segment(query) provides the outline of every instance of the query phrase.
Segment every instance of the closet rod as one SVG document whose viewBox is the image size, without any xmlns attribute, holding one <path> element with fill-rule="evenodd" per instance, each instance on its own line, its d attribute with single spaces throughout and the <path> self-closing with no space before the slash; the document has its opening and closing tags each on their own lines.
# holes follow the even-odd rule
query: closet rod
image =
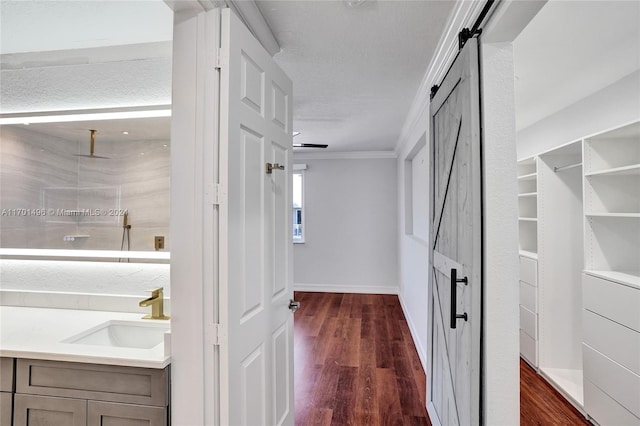
<svg viewBox="0 0 640 426">
<path fill-rule="evenodd" d="M 558 167 L 554 167 L 554 172 L 557 172 L 566 170 L 582 166 L 582 162 L 577 163 L 564 166 Z"/>
</svg>

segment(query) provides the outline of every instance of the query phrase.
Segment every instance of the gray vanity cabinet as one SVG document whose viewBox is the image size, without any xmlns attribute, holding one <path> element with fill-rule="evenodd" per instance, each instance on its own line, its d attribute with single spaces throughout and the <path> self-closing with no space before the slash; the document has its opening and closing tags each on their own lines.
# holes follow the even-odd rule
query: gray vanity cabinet
<svg viewBox="0 0 640 426">
<path fill-rule="evenodd" d="M 87 403 L 85 400 L 69 398 L 48 397 L 32 395 L 15 394 L 15 403 L 14 426 L 49 426 L 53 425 L 78 426 L 86 426 L 87 416 Z"/>
<path fill-rule="evenodd" d="M 12 422 L 13 407 L 14 377 L 14 359 L 2 357 L 0 360 L 0 426 L 11 426 Z"/>
<path fill-rule="evenodd" d="M 52 425 L 85 426 L 169 426 L 169 367 L 158 369 L 41 360 L 18 359 L 16 363 L 15 398 L 14 405 L 13 426 L 48 426 Z"/>
</svg>

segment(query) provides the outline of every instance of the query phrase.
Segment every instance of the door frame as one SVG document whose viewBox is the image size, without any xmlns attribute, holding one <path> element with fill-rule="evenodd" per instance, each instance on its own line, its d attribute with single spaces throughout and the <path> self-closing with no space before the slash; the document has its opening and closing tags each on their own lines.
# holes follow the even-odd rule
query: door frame
<svg viewBox="0 0 640 426">
<path fill-rule="evenodd" d="M 180 7 L 174 11 L 172 124 L 171 122 L 171 270 L 172 296 L 171 301 L 172 323 L 172 396 L 171 416 L 173 424 L 191 424 L 210 425 L 217 424 L 219 409 L 213 401 L 217 400 L 214 372 L 207 370 L 205 359 L 217 356 L 217 347 L 213 346 L 213 325 L 217 316 L 214 290 L 216 286 L 216 248 L 214 244 L 217 222 L 213 186 L 217 165 L 218 134 L 217 123 L 205 117 L 216 117 L 219 94 L 219 76 L 215 68 L 215 54 L 220 34 L 219 21 L 215 22 L 204 14 L 205 8 L 198 2 L 178 2 Z"/>
<path fill-rule="evenodd" d="M 518 245 L 517 219 L 518 215 L 516 167 L 517 154 L 516 149 L 515 104 L 514 99 L 515 83 L 513 42 L 545 4 L 547 0 L 542 0 L 534 2 L 500 1 L 484 27 L 480 39 L 480 51 L 483 152 L 483 189 L 485 196 L 483 209 L 484 257 L 483 280 L 485 284 L 483 295 L 482 369 L 485 379 L 481 390 L 483 397 L 482 414 L 486 424 L 517 424 L 520 420 L 519 330 Z"/>
</svg>

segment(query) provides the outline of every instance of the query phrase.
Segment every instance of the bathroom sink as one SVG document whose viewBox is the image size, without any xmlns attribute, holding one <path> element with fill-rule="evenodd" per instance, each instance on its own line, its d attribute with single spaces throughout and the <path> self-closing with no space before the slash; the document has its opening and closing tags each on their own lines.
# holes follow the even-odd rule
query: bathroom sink
<svg viewBox="0 0 640 426">
<path fill-rule="evenodd" d="M 62 341 L 68 343 L 120 347 L 145 349 L 149 349 L 164 343 L 164 333 L 170 330 L 170 323 L 111 320 Z"/>
</svg>

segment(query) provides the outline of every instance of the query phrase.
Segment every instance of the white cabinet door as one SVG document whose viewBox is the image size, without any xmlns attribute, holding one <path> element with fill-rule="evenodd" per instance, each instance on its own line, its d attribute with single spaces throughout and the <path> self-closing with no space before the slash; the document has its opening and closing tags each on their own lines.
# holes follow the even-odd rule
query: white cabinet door
<svg viewBox="0 0 640 426">
<path fill-rule="evenodd" d="M 431 103 L 431 174 L 432 184 L 430 233 L 432 240 L 430 246 L 430 259 L 432 271 L 429 295 L 429 346 L 432 352 L 428 365 L 427 403 L 432 422 L 447 426 L 480 424 L 480 348 L 482 275 L 481 270 L 481 196 L 481 182 L 478 49 L 476 39 L 470 39 L 459 54 Z M 453 270 L 457 273 L 457 282 Z"/>
<path fill-rule="evenodd" d="M 228 8 L 221 12 L 221 82 L 219 174 L 220 187 L 226 201 L 220 204 L 219 233 L 219 280 L 220 325 L 226 334 L 220 345 L 220 424 L 243 425 L 293 425 L 293 316 L 289 306 L 292 295 L 292 231 L 291 227 L 292 157 L 292 83 L 236 16 Z M 274 168 L 267 171 L 267 163 Z"/>
</svg>

